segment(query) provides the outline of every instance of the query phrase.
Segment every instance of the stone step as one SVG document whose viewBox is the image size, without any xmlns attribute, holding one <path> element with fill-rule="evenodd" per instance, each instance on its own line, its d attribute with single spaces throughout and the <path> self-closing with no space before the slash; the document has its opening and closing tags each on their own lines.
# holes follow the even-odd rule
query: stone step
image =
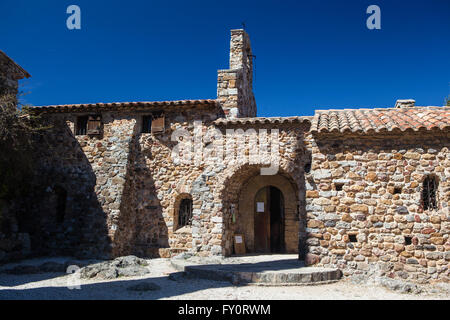
<svg viewBox="0 0 450 320">
<path fill-rule="evenodd" d="M 242 284 L 246 284 L 266 286 L 286 286 L 326 284 L 338 281 L 342 275 L 340 269 L 315 267 L 305 267 L 303 262 L 295 259 L 285 260 L 266 261 L 261 261 L 254 263 L 239 263 L 235 258 L 232 263 L 227 263 L 225 258 L 222 263 L 194 263 L 181 259 L 172 259 L 171 262 L 173 267 L 184 273 L 186 277 L 223 281 L 228 281 L 235 285 Z"/>
</svg>

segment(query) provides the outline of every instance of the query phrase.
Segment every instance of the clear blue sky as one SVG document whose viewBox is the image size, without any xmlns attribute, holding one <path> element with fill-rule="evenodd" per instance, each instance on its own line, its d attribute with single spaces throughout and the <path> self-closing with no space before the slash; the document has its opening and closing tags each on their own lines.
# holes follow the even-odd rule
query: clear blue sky
<svg viewBox="0 0 450 320">
<path fill-rule="evenodd" d="M 256 56 L 254 90 L 258 108 L 258 116 L 312 115 L 314 109 L 354 107 L 391 107 L 398 98 L 415 98 L 417 105 L 443 105 L 444 98 L 450 94 L 450 0 L 403 1 L 399 0 L 271 1 L 258 0 L 196 1 L 112 1 L 60 0 L 50 1 L 0 0 L 0 48 L 30 73 L 32 78 L 21 81 L 22 90 L 30 92 L 24 99 L 29 104 L 40 105 L 78 103 L 216 98 L 217 69 L 228 69 L 230 29 L 240 28 L 244 20 L 252 42 L 253 51 Z M 68 30 L 66 26 L 66 9 L 71 3 L 81 7 L 81 30 Z M 366 7 L 376 3 L 381 9 L 381 30 L 368 30 L 366 26 Z"/>
</svg>

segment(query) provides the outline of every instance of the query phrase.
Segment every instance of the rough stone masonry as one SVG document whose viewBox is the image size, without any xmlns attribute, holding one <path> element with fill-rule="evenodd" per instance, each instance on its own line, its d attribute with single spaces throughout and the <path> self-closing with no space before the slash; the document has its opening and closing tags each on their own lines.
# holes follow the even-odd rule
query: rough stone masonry
<svg viewBox="0 0 450 320">
<path fill-rule="evenodd" d="M 67 254 L 83 257 L 108 258 L 132 254 L 141 257 L 168 257 L 184 252 L 200 256 L 228 256 L 236 253 L 236 236 L 243 241 L 246 253 L 297 253 L 308 265 L 338 267 L 347 275 L 377 272 L 381 275 L 418 281 L 449 281 L 450 237 L 450 107 L 417 107 L 412 100 L 399 100 L 394 108 L 317 110 L 314 116 L 256 118 L 256 105 L 252 87 L 252 54 L 249 37 L 244 30 L 231 30 L 230 70 L 218 70 L 217 99 L 150 102 L 122 102 L 44 106 L 35 108 L 52 126 L 42 140 L 42 151 L 36 159 L 36 192 L 9 205 L 9 212 L 22 212 L 19 218 L 1 222 L 16 225 L 15 231 L 0 236 L 0 260 L 4 261 L 26 255 L 45 255 Z M 227 150 L 226 154 L 250 155 L 253 145 L 261 146 L 261 133 L 276 134 L 277 149 L 271 143 L 268 152 L 277 150 L 278 169 L 275 175 L 261 175 L 261 169 L 270 164 L 252 161 L 252 157 L 220 157 L 212 150 L 212 161 L 186 162 L 175 160 L 181 138 L 173 139 L 175 133 L 182 130 L 187 138 L 198 134 L 197 123 L 201 123 L 200 132 L 220 132 L 222 146 L 238 146 Z M 17 233 L 28 235 L 32 249 L 23 252 L 20 242 L 10 243 Z M 211 150 L 207 146 L 218 146 L 216 139 L 201 139 L 189 149 Z"/>
</svg>

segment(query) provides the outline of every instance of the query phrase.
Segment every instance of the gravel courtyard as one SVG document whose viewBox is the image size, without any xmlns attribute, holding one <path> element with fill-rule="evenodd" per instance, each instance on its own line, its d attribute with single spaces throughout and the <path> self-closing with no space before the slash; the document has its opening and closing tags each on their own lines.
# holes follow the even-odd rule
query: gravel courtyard
<svg viewBox="0 0 450 320">
<path fill-rule="evenodd" d="M 81 280 L 81 289 L 69 289 L 68 286 L 75 284 L 69 280 L 74 276 L 59 272 L 52 272 L 29 274 L 8 274 L 0 271 L 0 300 L 33 299 L 98 299 L 102 300 L 121 299 L 151 299 L 214 300 L 218 299 L 233 300 L 261 299 L 274 300 L 323 299 L 327 300 L 350 299 L 393 299 L 397 300 L 426 299 L 450 300 L 448 285 L 434 286 L 427 286 L 423 293 L 415 294 L 395 292 L 381 286 L 377 286 L 353 283 L 347 279 L 331 284 L 312 286 L 268 287 L 262 286 L 234 286 L 228 282 L 223 282 L 184 278 L 171 265 L 169 259 L 152 259 L 147 261 L 150 273 L 144 276 L 134 277 L 122 277 L 111 280 Z M 47 261 L 60 262 L 65 258 L 46 258 L 29 260 L 20 264 L 37 265 Z M 130 287 L 145 287 L 145 290 L 130 290 Z M 2 266 L 2 270 L 16 265 L 10 264 Z M 149 289 L 147 283 L 151 284 Z"/>
</svg>

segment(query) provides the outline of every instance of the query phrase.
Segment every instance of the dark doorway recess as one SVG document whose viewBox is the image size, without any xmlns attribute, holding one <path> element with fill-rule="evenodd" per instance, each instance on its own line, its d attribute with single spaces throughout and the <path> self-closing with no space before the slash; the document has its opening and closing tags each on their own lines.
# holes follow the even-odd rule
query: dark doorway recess
<svg viewBox="0 0 450 320">
<path fill-rule="evenodd" d="M 255 198 L 255 221 L 255 251 L 259 253 L 281 253 L 285 252 L 284 225 L 284 198 L 282 192 L 277 188 L 270 185 L 259 190 Z"/>
</svg>

